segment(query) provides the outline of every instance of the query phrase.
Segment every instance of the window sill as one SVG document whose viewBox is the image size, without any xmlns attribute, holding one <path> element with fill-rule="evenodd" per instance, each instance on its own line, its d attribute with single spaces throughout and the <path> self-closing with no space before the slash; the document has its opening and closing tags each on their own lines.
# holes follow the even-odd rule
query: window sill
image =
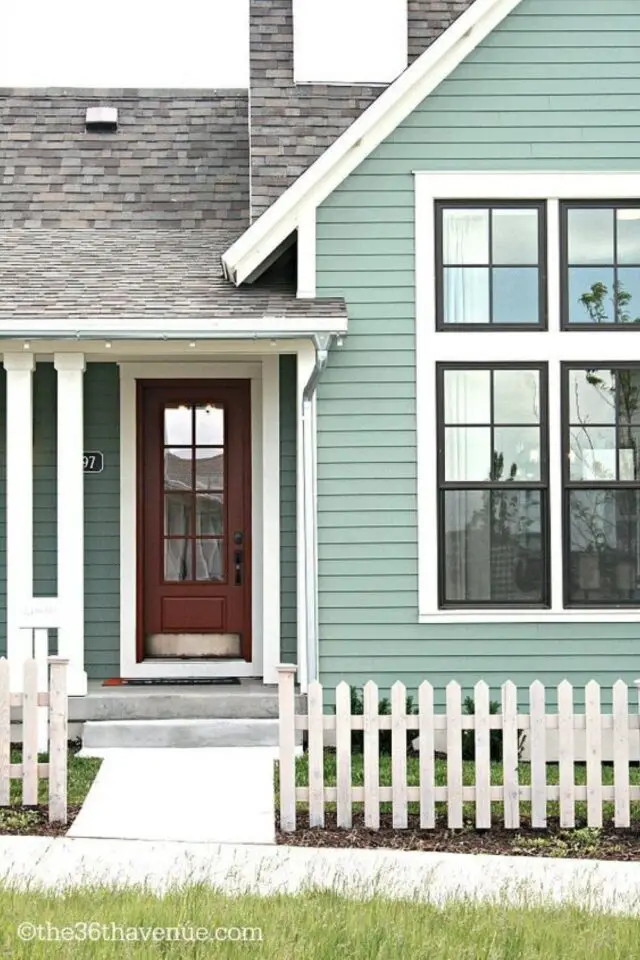
<svg viewBox="0 0 640 960">
<path fill-rule="evenodd" d="M 615 609 L 571 610 L 560 611 L 544 610 L 499 610 L 485 611 L 479 610 L 457 611 L 445 610 L 428 613 L 419 613 L 419 624 L 466 624 L 489 623 L 621 623 L 640 623 L 640 606 L 636 608 Z"/>
</svg>

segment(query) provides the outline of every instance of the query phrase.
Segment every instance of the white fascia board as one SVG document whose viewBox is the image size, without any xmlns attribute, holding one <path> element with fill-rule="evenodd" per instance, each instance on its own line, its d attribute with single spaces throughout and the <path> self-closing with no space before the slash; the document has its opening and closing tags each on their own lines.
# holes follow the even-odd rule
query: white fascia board
<svg viewBox="0 0 640 960">
<path fill-rule="evenodd" d="M 355 168 L 408 117 L 431 92 L 520 4 L 521 0 L 477 0 L 406 70 L 380 96 L 274 203 L 222 256 L 223 269 L 228 279 L 239 285 L 250 276 L 283 240 L 296 230 L 303 210 L 318 207 Z"/>
<path fill-rule="evenodd" d="M 51 339 L 66 338 L 89 339 L 93 338 L 175 340 L 201 339 L 218 340 L 289 338 L 307 338 L 317 333 L 323 333 L 339 335 L 347 332 L 347 317 L 293 318 L 278 316 L 267 316 L 259 319 L 168 319 L 160 322 L 156 319 L 110 319 L 105 317 L 87 318 L 83 320 L 60 318 L 41 324 L 34 320 L 17 318 L 0 325 L 0 338 Z"/>
</svg>

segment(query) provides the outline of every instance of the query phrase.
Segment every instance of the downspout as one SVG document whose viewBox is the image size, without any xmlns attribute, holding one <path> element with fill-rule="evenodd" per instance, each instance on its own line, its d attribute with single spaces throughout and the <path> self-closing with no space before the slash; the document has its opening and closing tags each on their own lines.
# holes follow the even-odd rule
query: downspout
<svg viewBox="0 0 640 960">
<path fill-rule="evenodd" d="M 334 336 L 330 334 L 315 334 L 314 339 L 316 354 L 315 365 L 304 388 L 302 398 L 302 461 L 303 483 L 303 532 L 305 548 L 304 555 L 304 581 L 306 612 L 306 627 L 305 662 L 299 663 L 299 682 L 302 690 L 306 691 L 308 682 L 318 679 L 318 639 L 317 554 L 317 454 L 314 402 L 318 383 L 327 365 L 329 352 Z"/>
</svg>

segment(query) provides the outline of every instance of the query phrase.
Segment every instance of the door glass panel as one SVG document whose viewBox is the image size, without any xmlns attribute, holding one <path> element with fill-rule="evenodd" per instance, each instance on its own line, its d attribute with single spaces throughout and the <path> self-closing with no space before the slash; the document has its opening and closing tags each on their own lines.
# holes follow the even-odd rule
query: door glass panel
<svg viewBox="0 0 640 960">
<path fill-rule="evenodd" d="M 193 567 L 192 549 L 193 541 L 185 539 L 165 539 L 164 544 L 164 577 L 166 581 L 181 582 L 193 579 L 192 571 Z"/>
<path fill-rule="evenodd" d="M 222 446 L 224 442 L 224 409 L 218 406 L 208 404 L 196 406 L 195 411 L 195 446 Z"/>
<path fill-rule="evenodd" d="M 165 406 L 164 417 L 164 445 L 168 446 L 193 445 L 193 415 L 191 406 L 183 404 Z"/>
<path fill-rule="evenodd" d="M 195 466 L 197 490 L 213 490 L 222 491 L 224 487 L 224 451 L 219 448 L 201 448 L 196 450 L 196 459 Z"/>
<path fill-rule="evenodd" d="M 192 452 L 191 448 L 167 448 L 164 452 L 164 483 L 166 491 L 183 491 L 192 490 L 193 480 Z"/>
<path fill-rule="evenodd" d="M 221 493 L 196 495 L 196 535 L 201 537 L 214 536 L 221 536 L 224 532 L 224 499 Z"/>
<path fill-rule="evenodd" d="M 187 537 L 193 534 L 193 499 L 191 495 L 165 494 L 164 526 L 165 536 Z"/>
<path fill-rule="evenodd" d="M 224 577 L 224 541 L 220 539 L 196 539 L 194 543 L 195 549 L 195 579 L 199 581 L 222 581 Z"/>
</svg>

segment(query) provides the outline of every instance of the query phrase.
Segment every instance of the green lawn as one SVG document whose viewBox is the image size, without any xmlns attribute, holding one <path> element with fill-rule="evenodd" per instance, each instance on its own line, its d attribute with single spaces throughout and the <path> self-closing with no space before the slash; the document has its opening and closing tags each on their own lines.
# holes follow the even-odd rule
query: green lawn
<svg viewBox="0 0 640 960">
<path fill-rule="evenodd" d="M 324 765 L 325 786 L 336 786 L 336 755 L 334 750 L 325 750 Z M 364 759 L 362 753 L 353 753 L 352 758 L 352 785 L 359 786 L 364 785 Z M 411 786 L 419 786 L 419 760 L 417 755 L 409 754 L 407 758 L 407 783 Z M 308 754 L 296 758 L 296 786 L 308 786 Z M 383 754 L 380 758 L 380 785 L 391 786 L 391 757 Z M 437 759 L 435 766 L 436 786 L 445 786 L 447 782 L 447 760 Z M 468 786 L 475 784 L 475 767 L 473 762 L 463 762 L 463 783 Z M 503 781 L 503 771 L 501 763 L 492 763 L 491 768 L 491 783 L 499 786 Z M 547 783 L 552 785 L 559 783 L 559 769 L 557 764 L 547 764 Z M 530 785 L 530 765 L 522 762 L 519 766 L 519 778 L 522 785 Z M 586 784 L 586 765 L 575 764 L 575 784 Z M 602 784 L 613 784 L 613 766 L 602 765 Z M 640 766 L 630 766 L 630 783 L 640 786 Z M 603 810 L 605 822 L 613 819 L 613 803 L 604 803 Z M 580 801 L 576 806 L 576 815 L 578 819 L 586 818 L 586 803 Z M 632 819 L 640 819 L 640 803 L 631 803 Z M 549 816 L 558 815 L 558 803 L 549 802 L 547 806 Z M 465 818 L 473 819 L 474 809 L 473 804 L 464 804 Z M 443 822 L 446 817 L 446 806 L 439 803 L 435 807 Z M 500 817 L 502 805 L 495 803 L 493 809 L 495 817 Z M 522 815 L 528 815 L 530 804 L 521 802 Z M 419 812 L 419 804 L 409 803 L 409 812 Z M 383 803 L 380 810 L 387 812 L 391 810 L 391 804 Z M 362 804 L 354 804 L 354 809 L 362 808 Z M 326 804 L 327 809 L 334 809 L 335 805 Z M 305 809 L 306 804 L 299 804 L 299 809 Z M 276 792 L 278 788 L 278 777 L 276 772 Z"/>
<path fill-rule="evenodd" d="M 585 957 L 624 960 L 640 957 L 638 920 L 587 914 L 577 909 L 525 910 L 457 904 L 442 910 L 416 903 L 375 900 L 362 903 L 344 900 L 334 893 L 309 893 L 301 896 L 264 899 L 252 897 L 226 898 L 203 887 L 191 887 L 160 898 L 141 891 L 82 890 L 59 897 L 0 890 L 0 955 L 17 960 L 49 960 L 53 958 L 106 958 L 168 956 L 215 958 L 257 956 L 279 960 L 442 960 L 554 960 L 581 960 Z M 71 935 L 81 937 L 83 929 L 74 925 L 94 923 L 92 936 L 100 935 L 104 924 L 107 937 L 139 937 L 128 941 L 99 939 L 71 940 L 20 940 L 17 930 L 24 921 L 40 925 L 45 936 L 47 923 L 58 929 L 71 928 Z M 241 942 L 189 940 L 200 927 L 208 932 L 214 928 L 233 929 L 231 936 L 247 938 Z M 145 943 L 133 928 L 166 929 L 177 931 L 161 934 L 170 942 Z M 177 942 L 184 929 L 187 939 Z"/>
</svg>

